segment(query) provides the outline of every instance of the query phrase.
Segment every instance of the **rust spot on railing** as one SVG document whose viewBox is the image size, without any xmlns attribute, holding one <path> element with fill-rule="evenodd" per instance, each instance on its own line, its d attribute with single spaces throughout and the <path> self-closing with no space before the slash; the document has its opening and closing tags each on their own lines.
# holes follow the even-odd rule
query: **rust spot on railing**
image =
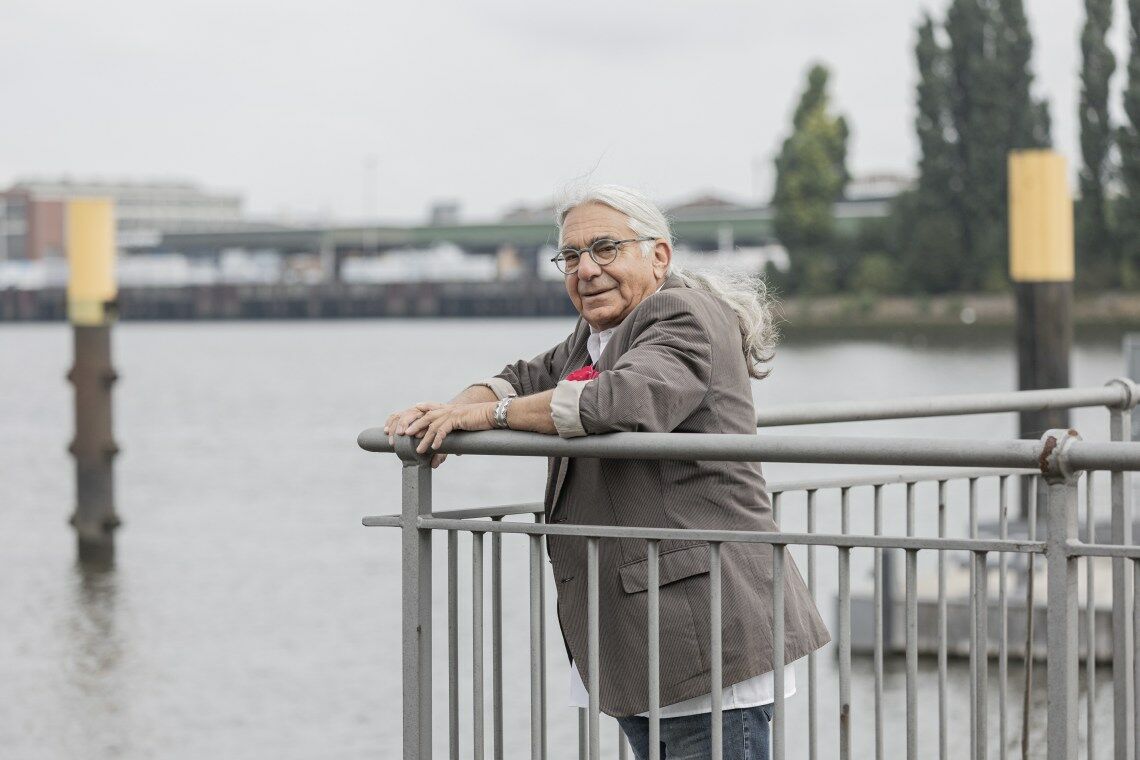
<svg viewBox="0 0 1140 760">
<path fill-rule="evenodd" d="M 1057 446 L 1057 439 L 1053 436 L 1049 436 L 1044 443 L 1043 448 L 1038 460 L 1039 468 L 1043 474 L 1047 473 L 1049 468 L 1048 459 L 1051 454 Z"/>
</svg>

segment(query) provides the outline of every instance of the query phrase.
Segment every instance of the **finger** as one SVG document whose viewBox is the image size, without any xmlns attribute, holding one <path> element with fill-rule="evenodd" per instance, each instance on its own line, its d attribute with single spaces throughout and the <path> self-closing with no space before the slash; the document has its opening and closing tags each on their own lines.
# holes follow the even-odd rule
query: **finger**
<svg viewBox="0 0 1140 760">
<path fill-rule="evenodd" d="M 406 412 L 401 416 L 401 421 L 398 425 L 397 434 L 402 435 L 408 435 L 412 434 L 409 428 L 413 426 L 423 418 L 424 413 L 418 410 L 414 409 Z"/>
<path fill-rule="evenodd" d="M 431 467 L 434 469 L 438 468 L 446 459 L 448 455 L 446 454 L 440 454 L 438 453 L 433 455 L 431 462 Z"/>
<path fill-rule="evenodd" d="M 428 450 L 434 437 L 436 425 L 432 422 L 421 434 L 421 439 L 416 449 L 417 453 L 422 454 L 426 453 Z"/>
<path fill-rule="evenodd" d="M 416 435 L 417 431 L 425 429 L 436 419 L 439 417 L 440 412 L 428 412 L 420 416 L 406 426 L 405 434 L 410 435 Z"/>
<path fill-rule="evenodd" d="M 436 434 L 435 439 L 432 445 L 432 449 L 438 449 L 449 432 L 451 432 L 455 427 L 454 422 L 449 419 L 445 419 L 438 428 Z"/>
<path fill-rule="evenodd" d="M 414 423 L 422 414 L 417 411 L 413 413 L 405 413 L 402 415 L 397 423 L 396 432 L 397 435 L 406 435 L 408 426 Z"/>
<path fill-rule="evenodd" d="M 419 448 L 420 453 L 426 453 L 430 450 L 438 449 L 438 448 L 446 436 L 454 427 L 454 421 L 446 417 L 441 417 L 434 421 L 425 433 Z"/>
</svg>

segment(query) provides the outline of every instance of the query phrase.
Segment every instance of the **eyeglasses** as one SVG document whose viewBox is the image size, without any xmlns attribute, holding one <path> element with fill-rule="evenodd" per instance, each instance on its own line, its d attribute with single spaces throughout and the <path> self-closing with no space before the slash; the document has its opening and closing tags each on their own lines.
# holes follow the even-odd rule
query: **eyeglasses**
<svg viewBox="0 0 1140 760">
<path fill-rule="evenodd" d="M 657 239 L 649 235 L 632 239 L 621 240 L 599 239 L 587 248 L 578 249 L 571 247 L 562 248 L 551 260 L 563 274 L 573 274 L 578 268 L 580 261 L 580 255 L 588 253 L 592 260 L 600 266 L 605 266 L 613 262 L 617 256 L 622 245 L 634 242 L 643 242 Z"/>
</svg>

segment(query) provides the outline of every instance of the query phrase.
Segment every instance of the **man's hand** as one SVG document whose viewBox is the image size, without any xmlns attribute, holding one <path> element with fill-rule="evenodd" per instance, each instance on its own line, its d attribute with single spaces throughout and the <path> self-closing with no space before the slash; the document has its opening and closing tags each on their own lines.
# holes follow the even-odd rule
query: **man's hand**
<svg viewBox="0 0 1140 760">
<path fill-rule="evenodd" d="M 431 405 L 432 409 L 426 409 L 406 427 L 404 434 L 417 436 L 422 439 L 417 448 L 417 452 L 423 454 L 432 449 L 437 449 L 447 435 L 454 430 L 477 431 L 493 429 L 493 413 L 497 402 L 481 402 L 468 404 Z"/>
<path fill-rule="evenodd" d="M 408 434 L 408 426 L 425 414 L 435 409 L 438 409 L 446 405 L 436 402 L 421 402 L 406 410 L 391 414 L 384 425 L 384 432 L 388 434 L 390 445 L 395 445 L 395 437 Z M 432 458 L 431 465 L 433 469 L 439 467 L 447 458 L 447 454 L 435 454 Z"/>
</svg>

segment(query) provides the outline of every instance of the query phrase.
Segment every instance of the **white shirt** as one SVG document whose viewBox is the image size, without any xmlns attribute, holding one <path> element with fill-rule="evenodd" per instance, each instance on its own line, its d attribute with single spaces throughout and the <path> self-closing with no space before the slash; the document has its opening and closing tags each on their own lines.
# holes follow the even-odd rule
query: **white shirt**
<svg viewBox="0 0 1140 760">
<path fill-rule="evenodd" d="M 722 690 L 722 710 L 730 710 L 769 704 L 775 702 L 775 691 L 774 672 L 768 672 L 726 687 Z M 662 707 L 659 714 L 662 719 L 711 712 L 711 694 L 707 694 Z M 589 696 L 577 667 L 571 662 L 569 670 L 569 706 L 585 708 L 589 706 Z M 615 328 L 598 331 L 591 327 L 587 345 L 592 364 L 596 365 Z M 796 692 L 794 668 L 788 665 L 785 669 L 784 695 L 789 698 Z M 648 712 L 639 714 L 648 718 Z"/>
</svg>

